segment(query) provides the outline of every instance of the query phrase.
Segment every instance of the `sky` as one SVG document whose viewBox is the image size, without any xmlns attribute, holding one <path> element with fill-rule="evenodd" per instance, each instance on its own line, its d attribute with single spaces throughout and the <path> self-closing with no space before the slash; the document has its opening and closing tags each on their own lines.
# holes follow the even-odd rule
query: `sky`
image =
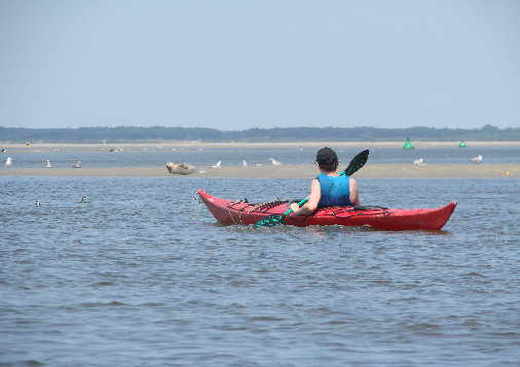
<svg viewBox="0 0 520 367">
<path fill-rule="evenodd" d="M 129 0 L 113 1 L 0 0 L 0 126 L 41 128 L 47 127 L 118 126 L 190 126 L 234 129 L 306 126 L 351 126 L 400 127 L 419 126 L 473 128 L 489 124 L 502 127 L 520 127 L 520 0 L 448 0 L 270 1 Z"/>
</svg>

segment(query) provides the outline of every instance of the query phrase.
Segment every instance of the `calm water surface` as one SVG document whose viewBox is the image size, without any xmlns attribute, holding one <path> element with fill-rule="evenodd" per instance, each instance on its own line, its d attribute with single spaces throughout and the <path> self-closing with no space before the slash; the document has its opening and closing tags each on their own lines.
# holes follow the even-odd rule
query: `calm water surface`
<svg viewBox="0 0 520 367">
<path fill-rule="evenodd" d="M 520 354 L 520 180 L 360 180 L 362 199 L 365 204 L 405 207 L 434 207 L 456 199 L 460 204 L 444 232 L 383 232 L 335 227 L 277 228 L 225 227 L 216 225 L 205 207 L 191 197 L 198 187 L 223 197 L 268 200 L 274 197 L 302 197 L 308 184 L 305 180 L 267 180 L 184 178 L 0 177 L 0 365 L 35 366 L 334 366 L 357 365 L 519 366 Z M 89 196 L 89 204 L 77 203 L 83 194 Z"/>
<path fill-rule="evenodd" d="M 242 160 L 246 160 L 251 165 L 258 164 L 271 165 L 269 158 L 274 158 L 286 164 L 309 164 L 314 162 L 316 152 L 316 148 L 285 148 L 275 149 L 269 148 L 239 149 L 222 148 L 214 149 L 195 149 L 179 148 L 174 151 L 158 147 L 154 149 L 114 152 L 103 151 L 93 152 L 80 152 L 69 149 L 47 152 L 27 152 L 21 149 L 0 154 L 0 169 L 3 169 L 3 163 L 8 155 L 13 159 L 13 167 L 26 168 L 34 168 L 42 166 L 41 160 L 50 159 L 54 167 L 61 168 L 69 168 L 77 160 L 82 160 L 82 167 L 138 167 L 161 166 L 170 161 L 184 162 L 200 166 L 214 165 L 218 160 L 223 160 L 223 165 L 230 166 L 242 165 Z M 381 164 L 388 163 L 411 163 L 416 159 L 423 158 L 427 164 L 470 164 L 470 158 L 482 154 L 484 163 L 495 164 L 520 163 L 520 146 L 490 147 L 470 147 L 462 149 L 455 146 L 451 148 L 434 148 L 406 151 L 399 148 L 383 148 L 371 149 L 371 163 Z M 339 147 L 337 151 L 340 159 L 347 163 L 361 149 Z"/>
</svg>

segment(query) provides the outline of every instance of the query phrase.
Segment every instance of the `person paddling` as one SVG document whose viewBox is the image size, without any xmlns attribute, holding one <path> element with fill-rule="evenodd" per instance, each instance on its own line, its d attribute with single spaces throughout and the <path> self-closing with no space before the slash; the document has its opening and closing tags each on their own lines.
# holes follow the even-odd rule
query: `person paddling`
<svg viewBox="0 0 520 367">
<path fill-rule="evenodd" d="M 328 147 L 323 147 L 317 153 L 316 158 L 316 162 L 320 170 L 320 174 L 312 180 L 311 185 L 309 199 L 307 203 L 300 208 L 297 203 L 291 204 L 290 208 L 294 211 L 294 215 L 310 215 L 318 208 L 330 206 L 354 206 L 360 204 L 358 189 L 356 180 L 346 175 L 340 175 L 336 173 L 338 165 L 338 158 L 336 152 L 332 149 Z"/>
</svg>

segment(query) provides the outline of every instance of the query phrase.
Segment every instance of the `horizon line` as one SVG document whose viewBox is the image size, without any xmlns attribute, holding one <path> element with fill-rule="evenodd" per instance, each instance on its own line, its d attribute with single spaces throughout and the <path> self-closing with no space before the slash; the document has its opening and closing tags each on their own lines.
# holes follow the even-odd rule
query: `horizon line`
<svg viewBox="0 0 520 367">
<path fill-rule="evenodd" d="M 154 125 L 150 126 L 132 125 L 125 125 L 105 126 L 101 125 L 89 126 L 80 126 L 74 127 L 70 126 L 66 127 L 31 127 L 9 126 L 4 126 L 0 125 L 0 129 L 17 129 L 40 130 L 60 130 L 67 129 L 71 130 L 100 128 L 107 129 L 132 128 L 152 129 L 156 128 L 173 129 L 177 128 L 186 129 L 207 129 L 226 132 L 239 132 L 251 130 L 264 130 L 287 129 L 359 129 L 366 128 L 370 129 L 401 130 L 421 128 L 440 130 L 446 129 L 451 130 L 480 130 L 486 128 L 486 127 L 500 130 L 515 129 L 520 128 L 520 126 L 516 126 L 500 127 L 489 123 L 478 127 L 470 127 L 466 128 L 456 127 L 438 127 L 422 125 L 415 125 L 407 127 L 380 127 L 363 125 L 346 127 L 342 126 L 325 126 L 321 127 L 300 125 L 302 126 L 278 127 L 253 127 L 242 129 L 222 129 L 213 127 L 197 126 L 174 126 Z"/>
</svg>

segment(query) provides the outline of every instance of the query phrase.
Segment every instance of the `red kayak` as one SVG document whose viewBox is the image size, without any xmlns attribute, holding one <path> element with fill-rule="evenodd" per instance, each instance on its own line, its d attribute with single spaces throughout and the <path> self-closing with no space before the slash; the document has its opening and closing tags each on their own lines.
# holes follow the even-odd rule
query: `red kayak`
<svg viewBox="0 0 520 367">
<path fill-rule="evenodd" d="M 312 216 L 288 216 L 283 224 L 298 226 L 321 225 L 366 226 L 381 230 L 440 230 L 450 218 L 457 204 L 456 202 L 451 202 L 444 207 L 428 209 L 393 209 L 377 207 L 360 208 L 356 207 L 330 207 L 318 209 Z M 280 215 L 288 209 L 289 202 L 285 201 L 277 201 L 253 204 L 243 200 L 239 201 L 226 200 L 212 196 L 202 190 L 198 190 L 197 193 L 219 223 L 226 225 L 250 225 L 271 215 Z"/>
</svg>

